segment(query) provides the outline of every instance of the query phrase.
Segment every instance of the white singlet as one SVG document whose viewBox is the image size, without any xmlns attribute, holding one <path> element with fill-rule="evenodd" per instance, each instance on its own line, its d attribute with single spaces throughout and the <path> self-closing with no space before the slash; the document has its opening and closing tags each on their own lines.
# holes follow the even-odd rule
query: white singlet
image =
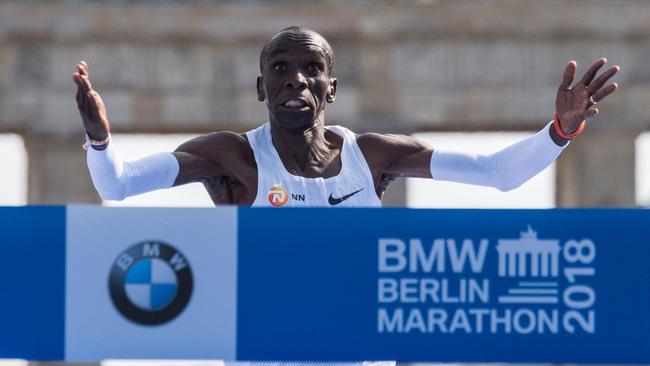
<svg viewBox="0 0 650 366">
<path fill-rule="evenodd" d="M 253 151 L 257 165 L 258 175 L 257 195 L 252 207 L 381 207 L 381 202 L 376 194 L 371 173 L 367 163 L 357 144 L 355 133 L 341 126 L 325 126 L 329 130 L 343 137 L 343 144 L 341 154 L 341 170 L 338 175 L 328 178 L 307 178 L 294 175 L 288 172 L 284 166 L 273 144 L 270 123 L 266 123 L 256 129 L 247 132 L 246 135 Z"/>
</svg>

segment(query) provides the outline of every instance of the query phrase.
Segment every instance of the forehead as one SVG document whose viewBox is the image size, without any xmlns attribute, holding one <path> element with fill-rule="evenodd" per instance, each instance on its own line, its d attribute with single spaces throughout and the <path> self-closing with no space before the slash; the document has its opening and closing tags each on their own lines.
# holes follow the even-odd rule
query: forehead
<svg viewBox="0 0 650 366">
<path fill-rule="evenodd" d="M 272 58 L 279 55 L 290 53 L 306 53 L 315 56 L 330 59 L 331 48 L 325 39 L 317 33 L 309 32 L 282 32 L 273 37 L 269 43 L 268 48 L 268 58 Z"/>
</svg>

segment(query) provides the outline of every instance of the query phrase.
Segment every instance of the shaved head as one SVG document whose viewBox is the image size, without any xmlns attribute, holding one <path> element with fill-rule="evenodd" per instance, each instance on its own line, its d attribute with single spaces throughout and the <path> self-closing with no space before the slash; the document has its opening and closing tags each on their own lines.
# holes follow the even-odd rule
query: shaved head
<svg viewBox="0 0 650 366">
<path fill-rule="evenodd" d="M 329 61 L 328 68 L 328 73 L 331 77 L 334 74 L 335 62 L 334 52 L 329 43 L 323 36 L 309 27 L 298 25 L 294 25 L 283 29 L 269 40 L 262 49 L 260 55 L 260 72 L 263 72 L 267 60 L 272 53 L 285 51 L 279 46 L 283 41 L 288 40 L 303 41 L 307 40 L 313 46 L 320 48 L 327 57 Z"/>
</svg>

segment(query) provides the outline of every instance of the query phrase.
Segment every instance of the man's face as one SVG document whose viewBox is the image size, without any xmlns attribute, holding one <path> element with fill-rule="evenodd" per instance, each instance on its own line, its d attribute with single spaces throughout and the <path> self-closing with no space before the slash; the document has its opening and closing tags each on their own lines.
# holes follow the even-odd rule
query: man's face
<svg viewBox="0 0 650 366">
<path fill-rule="evenodd" d="M 303 130 L 311 127 L 318 121 L 322 122 L 325 105 L 334 101 L 336 90 L 336 80 L 330 76 L 330 59 L 324 39 L 314 32 L 284 32 L 271 39 L 269 55 L 262 62 L 262 76 L 257 79 L 258 100 L 266 102 L 269 113 L 270 121 L 288 129 L 298 129 Z"/>
</svg>

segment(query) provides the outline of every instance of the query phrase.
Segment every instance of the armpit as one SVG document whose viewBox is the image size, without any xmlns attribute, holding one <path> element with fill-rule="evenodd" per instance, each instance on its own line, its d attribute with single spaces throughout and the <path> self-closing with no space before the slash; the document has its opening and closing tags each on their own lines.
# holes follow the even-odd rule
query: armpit
<svg viewBox="0 0 650 366">
<path fill-rule="evenodd" d="M 241 204 L 245 191 L 244 185 L 238 180 L 232 177 L 226 176 L 212 176 L 214 177 L 205 178 L 201 180 L 212 200 L 216 204 Z"/>
<path fill-rule="evenodd" d="M 385 192 L 389 185 L 394 181 L 400 177 L 396 175 L 386 174 L 382 174 L 380 181 L 376 188 L 376 191 L 379 198 L 382 199 Z"/>
</svg>

